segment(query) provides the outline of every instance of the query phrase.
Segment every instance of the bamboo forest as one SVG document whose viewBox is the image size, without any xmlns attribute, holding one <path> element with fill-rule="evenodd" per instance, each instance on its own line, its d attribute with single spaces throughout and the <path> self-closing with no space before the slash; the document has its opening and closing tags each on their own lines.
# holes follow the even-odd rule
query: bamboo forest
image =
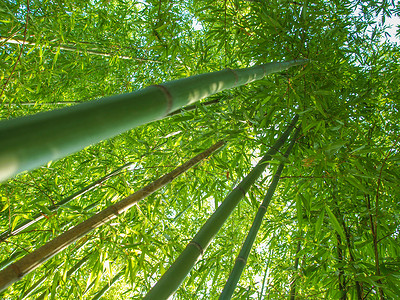
<svg viewBox="0 0 400 300">
<path fill-rule="evenodd" d="M 2 0 L 0 7 L 0 299 L 110 299 L 289 299 L 400 299 L 400 2 L 395 0 L 185 0 Z"/>
</svg>

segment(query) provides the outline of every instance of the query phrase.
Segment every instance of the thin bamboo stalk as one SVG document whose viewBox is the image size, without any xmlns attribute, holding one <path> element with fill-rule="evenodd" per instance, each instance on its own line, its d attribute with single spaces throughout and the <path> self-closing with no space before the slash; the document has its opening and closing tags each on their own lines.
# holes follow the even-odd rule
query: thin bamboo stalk
<svg viewBox="0 0 400 300">
<path fill-rule="evenodd" d="M 279 182 L 280 176 L 284 167 L 284 163 L 281 163 L 278 167 L 271 183 L 269 187 L 262 203 L 259 208 L 255 217 L 253 223 L 247 236 L 243 244 L 232 271 L 219 298 L 221 300 L 231 299 L 231 298 L 239 280 L 244 268 L 260 227 L 261 227 L 262 221 L 278 184 Z M 299 130 L 296 130 L 291 142 L 288 147 L 283 157 L 288 157 L 298 136 Z"/>
<path fill-rule="evenodd" d="M 56 49 L 58 48 L 61 50 L 70 51 L 79 53 L 84 54 L 89 54 L 96 55 L 104 57 L 111 57 L 115 55 L 112 53 L 108 53 L 95 50 L 91 49 L 83 50 L 85 49 L 80 49 L 74 46 L 62 45 L 52 45 L 44 44 L 42 45 L 38 45 L 38 46 L 45 46 L 43 47 Z M 24 39 L 9 39 L 5 37 L 0 37 L 0 43 L 23 45 L 35 46 L 36 48 L 37 44 L 36 43 L 23 40 Z M 161 63 L 161 61 L 143 58 L 132 57 L 128 56 L 117 55 L 118 58 L 125 60 L 134 60 L 144 62 L 150 62 Z"/>
<path fill-rule="evenodd" d="M 222 203 L 207 221 L 177 259 L 157 283 L 148 293 L 144 299 L 155 299 L 157 300 L 166 299 L 178 288 L 197 260 L 205 251 L 215 235 L 216 235 L 234 209 L 247 192 L 253 183 L 260 177 L 274 154 L 282 147 L 297 121 L 297 115 L 286 130 L 271 148 L 247 176 L 241 182 L 237 187 L 232 190 Z"/>
<path fill-rule="evenodd" d="M 79 224 L 32 252 L 22 258 L 18 261 L 12 264 L 0 272 L 0 291 L 1 291 L 31 272 L 43 263 L 55 255 L 60 252 L 79 238 L 115 218 L 135 205 L 139 201 L 148 196 L 167 184 L 190 168 L 209 156 L 224 145 L 226 141 L 219 141 L 203 152 L 197 155 L 172 171 L 156 180 L 133 194 L 112 205 L 83 222 Z"/>
<path fill-rule="evenodd" d="M 299 240 L 297 244 L 296 255 L 294 266 L 294 272 L 292 281 L 290 284 L 290 289 L 289 300 L 295 300 L 296 294 L 296 289 L 297 277 L 298 275 L 296 273 L 298 269 L 299 261 L 299 253 L 301 249 L 301 241 Z"/>
<path fill-rule="evenodd" d="M 154 85 L 135 92 L 108 97 L 95 101 L 91 101 L 72 106 L 0 122 L 0 181 L 10 178 L 20 172 L 33 169 L 53 160 L 59 159 L 90 145 L 141 125 L 163 118 L 172 112 L 186 105 L 191 104 L 218 92 L 252 82 L 263 78 L 268 74 L 281 71 L 293 66 L 304 64 L 308 60 L 294 60 L 289 62 L 272 63 L 236 70 L 227 69 L 217 72 L 198 75 L 165 83 L 161 85 Z"/>
<path fill-rule="evenodd" d="M 64 205 L 68 204 L 70 202 L 74 199 L 85 194 L 86 193 L 104 182 L 110 178 L 119 174 L 119 173 L 133 164 L 134 163 L 130 162 L 120 167 L 99 179 L 88 185 L 84 187 L 78 191 L 72 194 L 60 201 L 47 208 L 50 212 L 54 212 Z M 14 236 L 33 225 L 44 218 L 45 218 L 45 214 L 39 213 L 34 215 L 31 220 L 27 220 L 16 226 L 13 230 L 9 229 L 3 232 L 0 236 L 0 242 L 1 242 L 12 236 Z"/>
<path fill-rule="evenodd" d="M 66 275 L 66 279 L 70 277 L 77 271 L 87 262 L 89 258 L 91 253 L 90 253 L 86 255 L 81 259 L 72 267 L 69 269 Z M 45 299 L 46 293 L 47 292 L 45 292 L 40 295 L 40 296 L 36 298 L 36 300 L 40 300 Z M 60 278 L 57 284 L 57 288 L 60 284 Z"/>
<path fill-rule="evenodd" d="M 33 283 L 29 289 L 22 295 L 20 297 L 21 300 L 23 300 L 29 297 L 36 289 L 40 287 L 40 286 L 44 281 L 50 277 L 51 273 L 51 271 L 47 271 L 46 274 Z M 86 255 L 76 264 L 68 271 L 67 277 L 71 275 L 76 271 L 86 262 L 90 255 L 90 253 Z M 57 266 L 53 267 L 52 273 L 55 269 L 60 269 L 66 261 L 61 261 Z M 74 250 L 77 250 L 83 246 L 83 244 L 81 244 Z"/>
<path fill-rule="evenodd" d="M 125 271 L 125 268 L 124 268 L 114 276 L 111 281 L 104 286 L 101 290 L 96 293 L 92 299 L 93 300 L 99 300 L 110 288 L 116 282 L 122 277 Z"/>
</svg>

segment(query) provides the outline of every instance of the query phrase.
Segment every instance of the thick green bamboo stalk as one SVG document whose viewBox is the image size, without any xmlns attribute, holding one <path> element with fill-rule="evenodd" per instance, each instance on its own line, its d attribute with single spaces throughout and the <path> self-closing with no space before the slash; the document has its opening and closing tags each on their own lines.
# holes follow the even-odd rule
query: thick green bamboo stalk
<svg viewBox="0 0 400 300">
<path fill-rule="evenodd" d="M 250 252 L 262 222 L 264 216 L 278 184 L 279 182 L 280 176 L 284 167 L 284 163 L 281 163 L 278 167 L 276 172 L 273 177 L 273 179 L 269 187 L 262 203 L 259 208 L 255 217 L 253 223 L 247 236 L 243 244 L 232 271 L 221 294 L 219 298 L 221 300 L 231 299 L 231 298 L 236 287 L 239 279 L 245 266 Z M 289 146 L 284 155 L 287 158 L 297 138 L 299 130 L 296 131 Z"/>
<path fill-rule="evenodd" d="M 304 64 L 308 60 L 295 60 L 287 62 L 271 63 L 243 69 L 232 70 L 228 69 L 217 72 L 198 75 L 165 83 L 161 85 L 153 85 L 135 92 L 108 97 L 95 101 L 90 101 L 73 106 L 10 120 L 0 122 L 0 181 L 5 180 L 22 171 L 34 169 L 52 160 L 58 159 L 80 150 L 85 147 L 152 121 L 160 119 L 182 107 L 224 90 L 239 86 L 261 79 L 268 74 L 281 71 L 293 66 Z"/>
<path fill-rule="evenodd" d="M 197 107 L 196 103 L 191 105 L 189 105 L 168 114 L 168 117 L 170 117 L 174 116 L 183 112 L 192 111 L 196 109 Z M 202 105 L 200 106 L 208 106 L 212 105 L 216 103 L 218 103 L 222 100 L 219 98 L 218 99 L 214 99 L 200 104 Z"/>
<path fill-rule="evenodd" d="M 110 287 L 122 277 L 125 271 L 125 268 L 123 268 L 120 272 L 115 275 L 110 282 L 105 285 L 101 290 L 96 293 L 92 299 L 93 300 L 99 300 L 104 294 L 105 293 L 110 289 Z"/>
<path fill-rule="evenodd" d="M 297 115 L 292 121 L 288 128 L 254 168 L 241 182 L 237 187 L 233 189 L 213 214 L 207 221 L 177 259 L 157 283 L 149 292 L 144 299 L 152 299 L 157 300 L 166 299 L 178 288 L 197 260 L 205 251 L 215 235 L 216 235 L 234 209 L 247 192 L 253 183 L 260 177 L 274 154 L 282 147 L 297 121 Z"/>
<path fill-rule="evenodd" d="M 84 187 L 78 191 L 72 194 L 60 201 L 47 208 L 51 212 L 57 211 L 60 207 L 70 202 L 77 197 L 82 195 L 91 190 L 105 181 L 114 176 L 119 174 L 119 173 L 133 164 L 134 163 L 130 162 L 120 167 L 99 179 L 88 185 Z M 16 226 L 13 230 L 9 229 L 3 232 L 0 236 L 0 242 L 1 242 L 12 236 L 16 235 L 22 231 L 28 228 L 44 218 L 46 217 L 43 213 L 39 213 L 34 215 L 31 220 L 27 220 Z"/>
<path fill-rule="evenodd" d="M 225 141 L 219 141 L 203 152 L 197 155 L 172 171 L 156 180 L 133 194 L 112 205 L 83 222 L 79 224 L 32 252 L 22 258 L 18 261 L 12 264 L 0 272 L 0 292 L 13 283 L 19 280 L 24 276 L 31 272 L 43 263 L 55 255 L 60 252 L 79 238 L 115 218 L 135 205 L 139 201 L 153 193 L 157 190 L 169 183 L 174 179 L 201 161 L 209 156 L 224 145 Z"/>
</svg>

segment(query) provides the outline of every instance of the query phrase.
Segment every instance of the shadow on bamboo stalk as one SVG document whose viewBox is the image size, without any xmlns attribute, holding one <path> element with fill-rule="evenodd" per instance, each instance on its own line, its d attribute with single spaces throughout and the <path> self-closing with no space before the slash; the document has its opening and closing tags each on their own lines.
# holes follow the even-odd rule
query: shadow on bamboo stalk
<svg viewBox="0 0 400 300">
<path fill-rule="evenodd" d="M 43 263 L 64 249 L 78 239 L 98 227 L 117 217 L 132 207 L 138 202 L 172 181 L 174 179 L 216 151 L 224 145 L 226 141 L 219 141 L 203 152 L 197 155 L 172 171 L 156 180 L 133 194 L 100 212 L 83 222 L 77 225 L 16 262 L 12 264 L 0 272 L 0 292 L 13 283 L 19 280 L 24 276 L 31 272 Z"/>
<path fill-rule="evenodd" d="M 196 262 L 200 255 L 202 255 L 214 237 L 223 225 L 239 202 L 244 196 L 255 181 L 260 177 L 274 154 L 283 146 L 296 123 L 299 116 L 295 116 L 287 129 L 253 169 L 241 182 L 237 187 L 233 189 L 213 214 L 207 221 L 177 259 L 157 283 L 149 292 L 144 299 L 153 299 L 157 300 L 166 299 L 178 288 Z"/>
<path fill-rule="evenodd" d="M 280 176 L 284 167 L 284 163 L 280 163 L 278 167 L 271 183 L 268 189 L 263 201 L 258 210 L 248 234 L 236 259 L 233 269 L 219 298 L 221 300 L 227 300 L 231 298 L 239 280 L 247 261 L 249 255 L 265 214 L 275 191 L 277 186 L 279 182 Z M 297 129 L 284 155 L 285 159 L 288 157 L 293 147 L 299 133 L 299 129 Z"/>
<path fill-rule="evenodd" d="M 304 64 L 307 60 L 303 59 L 277 63 L 270 63 L 237 70 L 227 69 L 217 72 L 203 74 L 168 82 L 161 85 L 154 85 L 135 92 L 107 97 L 96 101 L 90 101 L 73 106 L 0 122 L 0 181 L 10 178 L 22 171 L 34 169 L 52 160 L 56 160 L 78 151 L 83 148 L 144 124 L 163 118 L 180 108 L 227 89 L 240 86 L 263 78 L 269 74 L 281 71 L 293 66 Z"/>
</svg>

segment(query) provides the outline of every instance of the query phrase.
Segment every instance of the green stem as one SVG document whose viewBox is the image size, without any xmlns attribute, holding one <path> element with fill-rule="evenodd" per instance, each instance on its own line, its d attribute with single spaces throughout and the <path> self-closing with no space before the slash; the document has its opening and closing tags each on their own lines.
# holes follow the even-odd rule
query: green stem
<svg viewBox="0 0 400 300">
<path fill-rule="evenodd" d="M 12 264 L 0 272 L 0 292 L 13 283 L 21 279 L 38 267 L 43 263 L 55 255 L 60 252 L 79 238 L 99 227 L 114 219 L 135 205 L 141 200 L 150 195 L 201 161 L 209 156 L 224 145 L 225 141 L 220 141 L 215 144 L 203 152 L 197 155 L 172 171 L 156 180 L 133 194 L 112 205 L 83 222 L 79 224 L 32 252 L 28 254 L 18 261 Z"/>
<path fill-rule="evenodd" d="M 105 285 L 101 290 L 96 293 L 92 299 L 93 300 L 98 300 L 109 290 L 111 286 L 121 278 L 125 271 L 125 268 L 123 268 L 120 272 L 115 275 L 110 282 Z"/>
<path fill-rule="evenodd" d="M 271 63 L 243 69 L 232 70 L 228 69 L 217 72 L 198 75 L 165 83 L 161 85 L 153 85 L 135 92 L 107 97 L 96 101 L 90 101 L 73 106 L 0 122 L 0 140 L 2 144 L 0 151 L 0 181 L 10 178 L 22 171 L 34 169 L 52 160 L 56 160 L 78 151 L 83 148 L 144 124 L 166 117 L 170 113 L 182 107 L 224 90 L 243 85 L 263 78 L 268 74 L 281 71 L 293 66 L 304 64 L 308 60 L 294 60 L 289 62 Z"/>
<path fill-rule="evenodd" d="M 41 44 L 43 45 L 37 45 L 37 44 L 33 42 L 29 42 L 22 39 L 9 39 L 5 37 L 0 37 L 0 42 L 2 43 L 22 45 L 27 45 L 37 47 L 45 47 L 75 52 L 79 53 L 96 55 L 106 57 L 112 57 L 115 55 L 112 53 L 108 53 L 99 51 L 92 49 L 80 49 L 74 46 L 66 45 L 49 45 L 46 43 Z M 143 58 L 139 58 L 127 56 L 117 55 L 118 58 L 126 60 L 134 60 L 144 62 L 150 62 L 161 63 L 161 61 L 154 60 Z"/>
<path fill-rule="evenodd" d="M 269 187 L 262 203 L 259 208 L 255 217 L 253 223 L 236 260 L 233 269 L 219 298 L 220 299 L 231 299 L 231 298 L 239 280 L 247 261 L 249 255 L 255 240 L 258 232 L 261 226 L 263 218 L 266 212 L 277 186 L 279 182 L 280 176 L 284 167 L 284 163 L 281 163 L 278 167 L 271 183 Z M 299 130 L 296 131 L 288 148 L 283 156 L 287 158 L 298 136 Z"/>
<path fill-rule="evenodd" d="M 290 285 L 290 292 L 289 299 L 291 300 L 295 300 L 296 294 L 296 287 L 297 275 L 296 273 L 298 269 L 299 261 L 299 253 L 301 249 L 301 241 L 299 240 L 297 244 L 296 257 L 295 256 L 294 272 L 292 281 Z"/>
<path fill-rule="evenodd" d="M 87 262 L 89 258 L 91 253 L 89 253 L 76 263 L 73 267 L 69 269 L 66 275 L 66 278 L 69 278 L 78 270 Z M 41 300 L 45 298 L 46 294 L 46 292 L 45 292 L 40 295 L 40 296 L 35 299 L 37 300 Z M 57 286 L 59 286 L 60 282 L 59 283 L 58 281 Z"/>
<path fill-rule="evenodd" d="M 149 292 L 144 299 L 155 299 L 157 300 L 166 299 L 178 288 L 193 266 L 199 257 L 205 251 L 215 235 L 216 235 L 234 209 L 247 192 L 253 183 L 260 177 L 274 154 L 282 147 L 297 121 L 298 115 L 292 121 L 287 130 L 281 136 L 274 145 L 246 177 L 241 182 L 237 187 L 233 189 L 213 214 L 207 221 L 177 259 L 157 283 Z"/>
</svg>

